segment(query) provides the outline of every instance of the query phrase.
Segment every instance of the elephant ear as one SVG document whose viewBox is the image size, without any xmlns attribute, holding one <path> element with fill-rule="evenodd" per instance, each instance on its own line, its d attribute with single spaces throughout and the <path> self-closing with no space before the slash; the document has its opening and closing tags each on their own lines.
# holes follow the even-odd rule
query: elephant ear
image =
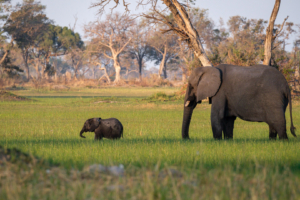
<svg viewBox="0 0 300 200">
<path fill-rule="evenodd" d="M 197 102 L 199 102 L 204 99 L 215 96 L 219 89 L 221 84 L 221 75 L 220 70 L 214 67 L 203 67 L 203 73 L 200 78 L 197 89 Z"/>
<path fill-rule="evenodd" d="M 87 120 L 89 126 L 91 126 L 94 121 L 94 119 L 92 118 Z"/>
<path fill-rule="evenodd" d="M 96 128 L 97 127 L 100 125 L 100 119 L 102 118 L 93 118 L 93 124 Z"/>
</svg>

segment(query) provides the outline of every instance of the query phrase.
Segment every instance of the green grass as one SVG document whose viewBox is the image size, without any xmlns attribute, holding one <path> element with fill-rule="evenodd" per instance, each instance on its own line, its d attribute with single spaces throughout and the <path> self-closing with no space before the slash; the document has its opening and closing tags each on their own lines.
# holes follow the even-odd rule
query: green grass
<svg viewBox="0 0 300 200">
<path fill-rule="evenodd" d="M 266 197 L 258 194 L 261 198 L 272 199 L 274 194 L 271 185 L 278 181 L 276 187 L 280 188 L 280 180 L 296 184 L 294 190 L 299 191 L 300 163 L 300 143 L 298 138 L 294 138 L 288 131 L 289 141 L 268 141 L 268 126 L 264 123 L 254 123 L 236 120 L 233 141 L 217 141 L 213 140 L 210 122 L 210 105 L 206 103 L 197 106 L 194 112 L 190 128 L 190 140 L 185 141 L 181 140 L 181 127 L 183 111 L 182 100 L 149 102 L 142 100 L 154 93 L 161 92 L 171 94 L 177 89 L 163 88 L 107 88 L 105 89 L 87 89 L 76 92 L 72 91 L 59 94 L 44 91 L 50 98 L 38 98 L 38 91 L 24 90 L 15 93 L 27 96 L 36 96 L 35 101 L 13 102 L 0 102 L 0 136 L 0 145 L 10 148 L 15 147 L 43 158 L 53 163 L 58 163 L 64 168 L 81 170 L 85 166 L 97 163 L 105 165 L 116 165 L 123 164 L 131 177 L 142 177 L 140 181 L 146 181 L 148 170 L 155 174 L 154 169 L 164 170 L 170 167 L 180 170 L 184 175 L 185 180 L 194 180 L 203 187 L 208 188 L 210 184 L 219 179 L 223 181 L 220 187 L 208 191 L 222 194 L 220 199 L 231 199 L 235 197 L 226 192 L 227 180 L 240 189 L 231 194 L 243 194 L 243 187 L 247 187 L 253 179 L 258 178 L 267 174 L 263 184 L 269 184 Z M 121 121 L 124 127 L 124 139 L 112 141 L 105 139 L 101 141 L 93 141 L 93 133 L 85 133 L 86 139 L 79 138 L 79 133 L 85 120 L 94 117 L 104 118 L 115 117 Z M 165 189 L 173 194 L 166 193 L 166 197 L 158 195 L 157 199 L 167 199 L 178 198 L 170 177 L 164 187 L 161 182 L 163 190 L 157 189 L 159 194 L 163 194 Z M 300 106 L 295 102 L 293 106 L 294 125 L 300 129 Z M 287 188 L 275 197 L 290 198 L 294 197 L 299 198 L 299 192 L 294 193 Z M 178 189 L 180 197 L 193 198 L 195 191 L 190 193 L 183 187 Z M 137 185 L 132 187 L 136 189 L 142 187 L 141 190 L 148 189 L 145 194 L 151 193 L 155 199 L 155 188 L 140 186 L 134 181 Z M 194 196 L 200 198 L 216 198 L 208 192 L 207 196 Z M 252 198 L 250 189 L 248 187 L 245 198 Z M 67 98 L 51 98 L 51 96 L 78 96 Z M 247 181 L 241 183 L 237 180 L 240 175 Z M 290 119 L 287 111 L 287 127 L 290 128 Z M 153 184 L 160 180 L 153 178 L 149 183 Z M 80 98 L 81 93 L 87 98 Z M 289 196 L 289 194 L 296 194 L 296 196 Z M 220 191 L 224 189 L 224 194 Z"/>
<path fill-rule="evenodd" d="M 155 93 L 163 92 L 168 94 L 172 94 L 177 91 L 178 91 L 178 88 L 170 87 L 163 87 L 165 88 L 155 87 L 151 88 L 145 87 L 146 88 L 140 87 L 126 87 L 122 88 L 114 87 L 108 87 L 99 89 L 91 88 L 72 88 L 69 90 L 59 90 L 41 89 L 37 90 L 32 88 L 25 88 L 22 90 L 17 90 L 12 92 L 16 94 L 21 96 L 44 97 L 80 97 L 78 96 L 85 97 L 94 97 L 101 96 L 105 97 L 109 96 L 126 97 L 144 97 L 149 96 Z"/>
</svg>

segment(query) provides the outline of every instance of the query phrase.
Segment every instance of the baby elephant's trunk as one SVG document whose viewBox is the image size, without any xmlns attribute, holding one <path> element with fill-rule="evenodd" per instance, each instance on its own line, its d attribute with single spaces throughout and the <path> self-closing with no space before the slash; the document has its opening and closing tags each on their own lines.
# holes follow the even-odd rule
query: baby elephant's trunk
<svg viewBox="0 0 300 200">
<path fill-rule="evenodd" d="M 85 138 L 87 138 L 81 134 L 85 133 L 84 132 L 84 130 L 81 130 L 80 133 L 80 137 Z"/>
</svg>

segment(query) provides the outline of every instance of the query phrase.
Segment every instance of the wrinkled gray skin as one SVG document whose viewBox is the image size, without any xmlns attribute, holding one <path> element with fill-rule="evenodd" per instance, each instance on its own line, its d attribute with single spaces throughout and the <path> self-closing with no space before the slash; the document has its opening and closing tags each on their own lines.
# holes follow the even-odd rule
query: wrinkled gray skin
<svg viewBox="0 0 300 200">
<path fill-rule="evenodd" d="M 84 132 L 94 132 L 95 134 L 95 140 L 100 140 L 103 138 L 114 139 L 118 139 L 122 136 L 123 138 L 123 127 L 121 123 L 118 119 L 112 118 L 106 119 L 96 118 L 92 118 L 90 119 L 89 119 L 85 122 L 83 127 L 81 131 L 80 132 L 80 137 L 85 138 L 83 135 Z"/>
<path fill-rule="evenodd" d="M 224 139 L 232 139 L 235 119 L 238 117 L 246 121 L 261 122 L 266 122 L 269 126 L 269 139 L 276 139 L 278 134 L 280 139 L 288 139 L 286 131 L 286 126 L 285 111 L 288 104 L 290 104 L 291 132 L 296 138 L 292 118 L 292 114 L 291 93 L 287 82 L 283 75 L 276 69 L 269 66 L 261 65 L 245 67 L 221 64 L 215 67 L 198 67 L 192 73 L 189 79 L 184 102 L 185 106 L 182 127 L 182 139 L 189 139 L 189 127 L 191 118 L 193 111 L 197 104 L 208 97 L 211 104 L 211 123 L 214 139 L 222 139 L 222 131 L 224 135 Z"/>
</svg>

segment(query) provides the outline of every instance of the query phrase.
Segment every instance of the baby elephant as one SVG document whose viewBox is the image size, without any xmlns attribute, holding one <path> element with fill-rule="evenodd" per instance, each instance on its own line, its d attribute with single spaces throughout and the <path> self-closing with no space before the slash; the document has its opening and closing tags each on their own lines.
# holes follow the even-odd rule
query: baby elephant
<svg viewBox="0 0 300 200">
<path fill-rule="evenodd" d="M 85 132 L 94 132 L 95 134 L 95 140 L 101 140 L 104 136 L 104 138 L 113 139 L 118 139 L 122 136 L 123 138 L 123 127 L 121 123 L 118 119 L 114 118 L 105 119 L 97 118 L 92 118 L 90 119 L 89 119 L 85 122 L 83 127 L 81 131 L 80 132 L 80 137 L 85 138 L 85 136 L 81 135 Z"/>
</svg>

